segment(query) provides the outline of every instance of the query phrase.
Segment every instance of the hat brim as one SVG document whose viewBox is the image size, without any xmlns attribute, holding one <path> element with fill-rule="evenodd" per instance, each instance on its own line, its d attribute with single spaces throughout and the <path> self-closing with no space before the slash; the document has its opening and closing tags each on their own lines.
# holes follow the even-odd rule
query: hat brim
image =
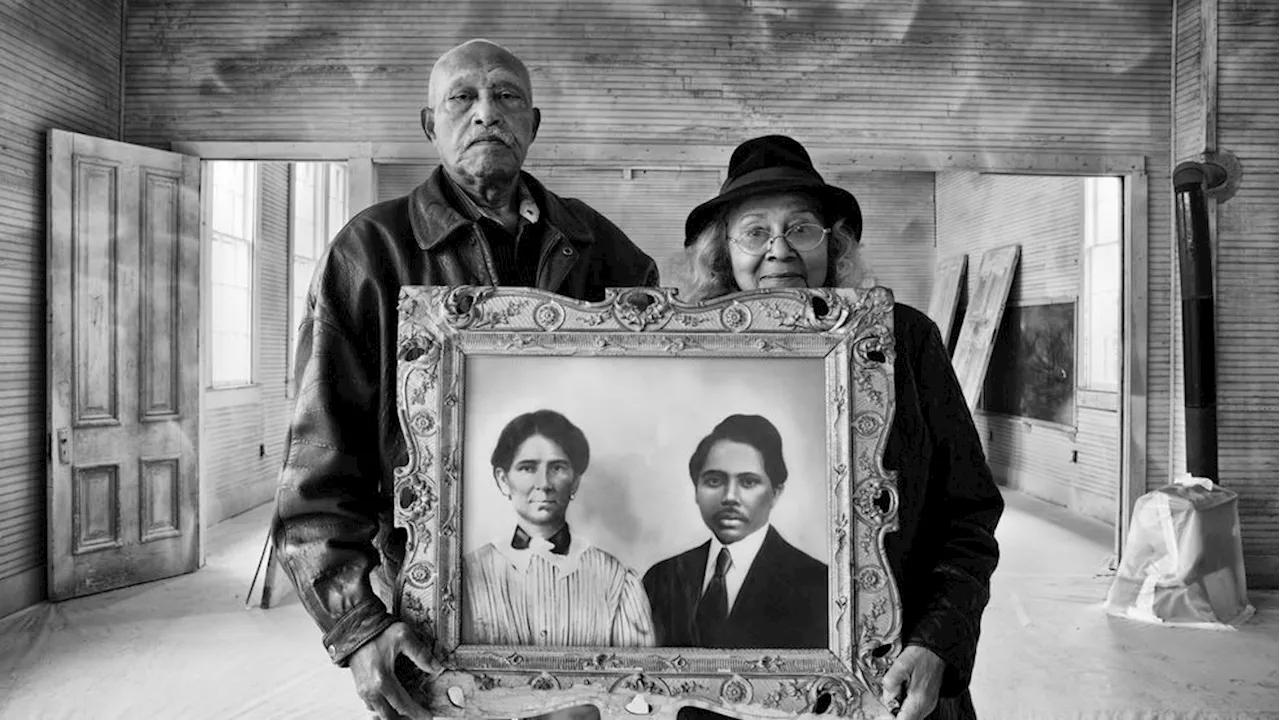
<svg viewBox="0 0 1280 720">
<path fill-rule="evenodd" d="M 856 236 L 860 237 L 862 222 L 859 204 L 853 195 L 842 188 L 815 181 L 808 181 L 793 179 L 775 179 L 758 181 L 729 190 L 694 208 L 687 217 L 685 230 L 686 236 L 684 244 L 687 248 L 722 209 L 757 195 L 793 192 L 817 197 L 827 221 L 846 219 L 852 224 Z"/>
</svg>

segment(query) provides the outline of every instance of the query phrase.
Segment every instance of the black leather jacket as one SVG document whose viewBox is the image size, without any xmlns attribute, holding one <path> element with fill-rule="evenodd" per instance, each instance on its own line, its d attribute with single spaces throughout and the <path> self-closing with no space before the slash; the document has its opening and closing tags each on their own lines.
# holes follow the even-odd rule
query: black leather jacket
<svg viewBox="0 0 1280 720">
<path fill-rule="evenodd" d="M 398 294 L 402 285 L 497 285 L 495 264 L 480 228 L 452 207 L 442 187 L 443 171 L 439 169 L 408 196 L 377 204 L 358 214 L 336 237 L 320 261 L 309 292 L 307 312 L 299 331 L 295 370 L 299 388 L 277 495 L 273 537 L 278 558 L 296 587 L 302 603 L 321 628 L 330 658 L 343 667 L 352 653 L 395 620 L 371 589 L 370 572 L 382 562 L 393 579 L 405 554 L 403 536 L 391 528 L 393 470 L 408 461 L 395 403 Z M 581 201 L 558 198 L 527 174 L 522 177 L 540 208 L 546 224 L 537 272 L 537 287 L 578 299 L 601 300 L 607 287 L 656 286 L 659 277 L 655 263 L 608 220 Z"/>
</svg>

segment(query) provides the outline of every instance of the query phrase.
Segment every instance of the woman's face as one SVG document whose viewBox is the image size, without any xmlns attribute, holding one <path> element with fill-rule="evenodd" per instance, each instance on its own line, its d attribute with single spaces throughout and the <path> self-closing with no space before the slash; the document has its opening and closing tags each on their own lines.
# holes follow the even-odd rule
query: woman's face
<svg viewBox="0 0 1280 720">
<path fill-rule="evenodd" d="M 747 199 L 730 210 L 726 218 L 729 241 L 728 245 L 733 274 L 739 289 L 822 287 L 826 279 L 828 267 L 828 239 L 807 250 L 797 251 L 782 235 L 803 222 L 825 227 L 813 200 L 805 195 L 789 193 L 759 196 Z M 762 228 L 773 238 L 761 254 L 752 254 L 731 240 L 735 237 Z"/>
<path fill-rule="evenodd" d="M 494 477 L 503 493 L 510 499 L 517 514 L 526 523 L 534 527 L 545 527 L 555 531 L 563 524 L 567 508 L 578 486 L 579 479 L 566 454 L 558 444 L 544 436 L 535 434 L 523 442 L 515 452 L 510 469 L 494 468 Z"/>
</svg>

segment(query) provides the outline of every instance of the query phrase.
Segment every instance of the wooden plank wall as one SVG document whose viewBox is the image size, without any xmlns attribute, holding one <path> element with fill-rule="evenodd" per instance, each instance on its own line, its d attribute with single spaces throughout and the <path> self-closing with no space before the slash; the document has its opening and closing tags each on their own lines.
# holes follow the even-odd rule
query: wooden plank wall
<svg viewBox="0 0 1280 720">
<path fill-rule="evenodd" d="M 533 164 L 528 169 L 558 195 L 582 199 L 617 224 L 658 262 L 663 284 L 678 285 L 685 262 L 683 247 L 684 220 L 692 208 L 719 192 L 720 183 L 717 169 L 639 169 L 626 176 L 622 167 L 563 167 Z M 864 216 L 863 259 L 881 284 L 893 288 L 898 301 L 925 307 L 932 287 L 934 236 L 933 173 L 884 171 L 826 172 L 826 181 L 848 189 L 857 196 Z M 375 164 L 376 196 L 380 201 L 405 194 L 423 180 L 433 167 L 416 163 Z"/>
<path fill-rule="evenodd" d="M 55 128 L 115 139 L 120 138 L 122 3 L 116 0 L 61 0 L 33 3 L 22 0 L 0 0 L 0 313 L 0 617 L 45 597 L 46 459 L 49 446 L 46 434 L 46 162 L 47 130 Z"/>
<path fill-rule="evenodd" d="M 1219 481 L 1240 493 L 1239 510 L 1249 585 L 1273 588 L 1277 583 L 1277 513 L 1280 437 L 1278 376 L 1280 372 L 1280 284 L 1275 271 L 1280 258 L 1277 194 L 1277 5 L 1217 0 L 1178 1 L 1175 41 L 1173 162 L 1199 159 L 1203 152 L 1217 150 L 1235 155 L 1244 171 L 1238 194 L 1215 208 L 1215 310 L 1217 322 Z M 1175 414 L 1170 430 L 1175 472 L 1185 471 L 1183 389 L 1180 378 L 1170 394 Z M 1181 312 L 1174 317 L 1174 367 L 1181 378 Z"/>
<path fill-rule="evenodd" d="M 1201 35 L 1203 28 L 1201 13 L 1202 0 L 1176 0 L 1176 14 L 1173 99 L 1174 127 L 1173 141 L 1175 161 L 1191 158 L 1203 151 L 1203 133 L 1205 121 L 1201 82 Z"/>
<path fill-rule="evenodd" d="M 978 174 L 967 172 L 945 172 L 937 175 L 937 216 L 938 258 L 943 259 L 967 252 L 970 256 L 968 297 L 972 298 L 978 262 L 983 251 L 1013 243 L 1023 246 L 1007 304 L 1018 306 L 1077 301 L 1080 293 L 1084 210 L 1084 183 L 1083 178 Z M 1120 422 L 1116 411 L 1082 406 L 1078 395 L 1076 425 L 1070 427 L 981 411 L 974 413 L 996 476 L 1006 484 L 1104 522 L 1115 523 L 1120 484 Z"/>
<path fill-rule="evenodd" d="M 206 412 L 203 441 L 206 456 L 202 491 L 206 500 L 204 521 L 207 527 L 272 499 L 283 457 L 284 436 L 293 401 L 286 396 L 288 308 L 289 170 L 288 163 L 260 163 L 259 168 L 259 233 L 255 250 L 255 387 L 252 392 L 207 390 L 207 394 L 232 393 L 243 401 L 219 404 Z"/>
<path fill-rule="evenodd" d="M 820 167 L 827 182 L 847 189 L 856 196 L 863 214 L 863 231 L 860 256 L 879 285 L 892 288 L 896 301 L 926 310 L 934 279 L 936 232 L 935 225 L 934 172 L 916 172 L 828 170 Z"/>
<path fill-rule="evenodd" d="M 1276 271 L 1280 259 L 1277 168 L 1278 101 L 1277 48 L 1277 4 L 1218 0 L 1216 141 L 1219 149 L 1236 155 L 1243 167 L 1243 180 L 1237 196 L 1218 207 L 1216 300 L 1218 352 L 1219 450 L 1221 481 L 1241 494 L 1240 511 L 1247 566 L 1251 585 L 1275 586 L 1277 578 L 1277 500 L 1280 489 L 1280 436 L 1278 379 L 1280 375 L 1280 286 Z"/>
<path fill-rule="evenodd" d="M 891 2 L 723 2 L 692 6 L 673 0 L 602 4 L 557 0 L 467 5 L 376 0 L 356 6 L 337 0 L 265 5 L 244 0 L 134 0 L 126 40 L 126 136 L 133 142 L 161 145 L 178 140 L 422 142 L 418 118 L 430 65 L 442 50 L 470 37 L 484 36 L 511 46 L 529 65 L 544 118 L 538 142 L 714 145 L 731 147 L 747 137 L 768 132 L 790 133 L 813 149 L 842 148 L 892 162 L 895 153 L 1013 153 L 1029 161 L 1072 153 L 1145 155 L 1152 190 L 1148 209 L 1150 300 L 1148 483 L 1155 487 L 1168 479 L 1171 224 L 1169 183 L 1172 31 L 1170 5 L 1160 0 L 1108 4 L 1055 0 L 990 5 L 944 0 L 923 5 Z"/>
</svg>

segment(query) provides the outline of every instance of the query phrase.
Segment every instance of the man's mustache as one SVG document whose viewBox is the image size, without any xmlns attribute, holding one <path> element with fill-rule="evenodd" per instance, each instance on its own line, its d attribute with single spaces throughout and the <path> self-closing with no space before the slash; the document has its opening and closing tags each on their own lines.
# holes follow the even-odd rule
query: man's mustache
<svg viewBox="0 0 1280 720">
<path fill-rule="evenodd" d="M 724 509 L 715 513 L 713 517 L 715 521 L 733 520 L 746 521 L 747 519 L 743 513 L 733 509 Z"/>
<path fill-rule="evenodd" d="M 481 142 L 492 141 L 497 141 L 509 147 L 513 146 L 515 141 L 514 137 L 510 134 L 504 131 L 498 130 L 491 130 L 474 136 L 467 141 L 467 148 Z"/>
</svg>

